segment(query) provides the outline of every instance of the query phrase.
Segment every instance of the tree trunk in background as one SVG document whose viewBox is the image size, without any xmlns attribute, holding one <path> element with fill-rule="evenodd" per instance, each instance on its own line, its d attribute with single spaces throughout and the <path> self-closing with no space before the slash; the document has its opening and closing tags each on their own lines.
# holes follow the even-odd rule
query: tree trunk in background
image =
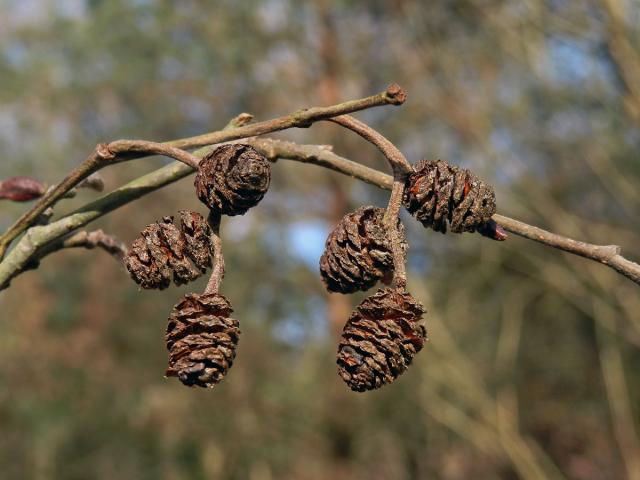
<svg viewBox="0 0 640 480">
<path fill-rule="evenodd" d="M 321 73 L 318 80 L 318 99 L 321 104 L 331 104 L 340 101 L 338 79 L 339 75 L 340 53 L 334 21 L 332 17 L 330 3 L 326 0 L 316 0 L 316 11 L 318 16 L 319 38 L 319 46 L 318 57 L 321 63 Z M 344 404 L 345 396 L 351 392 L 339 380 L 330 384 L 336 386 L 328 392 L 326 406 L 334 413 L 328 413 L 327 430 L 331 447 L 330 455 L 334 457 L 335 473 L 335 480 L 353 478 L 353 473 L 348 462 L 351 457 L 351 448 L 354 436 L 349 423 L 344 417 L 349 412 L 335 409 L 335 405 Z M 332 340 L 337 343 L 342 331 L 343 326 L 351 312 L 351 303 L 348 295 L 326 292 L 327 315 Z M 326 217 L 331 229 L 338 223 L 349 208 L 349 204 L 342 178 L 332 175 L 328 175 L 331 202 Z M 334 128 L 327 132 L 326 143 L 332 145 L 340 152 L 344 136 L 340 129 Z"/>
<path fill-rule="evenodd" d="M 337 42 L 336 33 L 331 16 L 329 4 L 326 0 L 316 0 L 316 7 L 319 20 L 319 35 L 320 39 L 318 56 L 321 62 L 321 74 L 318 80 L 318 99 L 321 104 L 333 104 L 340 101 L 338 81 L 338 74 L 340 59 L 340 53 Z M 351 304 L 347 296 L 327 293 L 327 310 L 332 336 L 336 339 L 340 334 L 343 326 L 351 312 Z M 332 175 L 328 176 L 332 202 L 327 212 L 327 220 L 331 229 L 337 224 L 349 208 L 347 197 L 343 184 L 343 179 Z M 337 129 L 332 129 L 327 135 L 327 143 L 339 147 L 343 134 Z"/>
</svg>

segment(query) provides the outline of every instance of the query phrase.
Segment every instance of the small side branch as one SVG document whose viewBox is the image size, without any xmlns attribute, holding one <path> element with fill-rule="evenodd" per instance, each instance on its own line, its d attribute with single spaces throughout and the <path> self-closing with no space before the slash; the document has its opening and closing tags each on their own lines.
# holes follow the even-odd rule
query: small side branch
<svg viewBox="0 0 640 480">
<path fill-rule="evenodd" d="M 398 84 L 391 84 L 383 92 L 364 98 L 348 101 L 328 107 L 314 107 L 302 109 L 287 115 L 270 120 L 253 123 L 232 129 L 219 131 L 193 137 L 168 142 L 169 145 L 183 149 L 189 149 L 262 135 L 291 128 L 306 128 L 319 121 L 380 106 L 391 105 L 397 106 L 403 104 L 406 98 L 406 92 Z"/>
<path fill-rule="evenodd" d="M 219 231 L 220 227 L 221 217 L 221 213 L 211 210 L 208 217 L 208 222 L 211 228 L 212 233 L 211 237 L 211 241 L 214 251 L 214 258 L 212 272 L 210 278 L 204 291 L 205 294 L 215 294 L 219 292 L 220 285 L 224 277 L 225 271 L 225 266 L 222 248 L 222 244 Z"/>
<path fill-rule="evenodd" d="M 333 152 L 332 147 L 327 145 L 303 145 L 288 141 L 268 138 L 255 138 L 244 141 L 259 151 L 274 163 L 278 159 L 286 159 L 315 165 L 326 168 L 381 188 L 391 190 L 393 181 L 391 176 L 383 172 L 368 167 L 356 162 L 340 156 Z"/>
<path fill-rule="evenodd" d="M 127 252 L 127 246 L 113 235 L 106 234 L 103 230 L 99 229 L 91 232 L 83 231 L 77 232 L 59 242 L 55 242 L 49 245 L 42 251 L 43 255 L 40 258 L 59 250 L 71 248 L 80 248 L 91 249 L 98 248 L 103 250 L 119 261 L 122 261 Z"/>
<path fill-rule="evenodd" d="M 186 151 L 166 144 L 142 140 L 117 140 L 105 146 L 113 156 L 107 163 L 112 164 L 117 163 L 144 156 L 155 155 L 160 155 L 175 159 L 197 170 L 199 159 Z"/>
<path fill-rule="evenodd" d="M 340 125 L 356 133 L 377 147 L 383 154 L 391 166 L 394 173 L 397 172 L 406 174 L 412 171 L 412 167 L 400 150 L 394 144 L 381 134 L 363 122 L 349 115 L 341 115 L 341 116 L 329 119 L 329 121 Z"/>
<path fill-rule="evenodd" d="M 9 275 L 0 275 L 0 291 L 8 286 L 10 281 L 16 276 L 26 271 L 37 268 L 41 260 L 51 254 L 65 249 L 76 248 L 94 249 L 97 248 L 101 249 L 115 258 L 118 262 L 122 261 L 127 252 L 127 246 L 113 235 L 106 234 L 103 230 L 99 229 L 94 231 L 80 231 L 62 237 L 49 243 L 44 247 L 37 249 L 15 268 L 11 270 Z"/>
<path fill-rule="evenodd" d="M 520 236 L 543 244 L 561 250 L 596 261 L 608 266 L 640 285 L 640 265 L 627 259 L 621 255 L 621 247 L 614 245 L 597 245 L 584 242 L 565 237 L 496 213 L 492 218 L 506 230 Z"/>
</svg>

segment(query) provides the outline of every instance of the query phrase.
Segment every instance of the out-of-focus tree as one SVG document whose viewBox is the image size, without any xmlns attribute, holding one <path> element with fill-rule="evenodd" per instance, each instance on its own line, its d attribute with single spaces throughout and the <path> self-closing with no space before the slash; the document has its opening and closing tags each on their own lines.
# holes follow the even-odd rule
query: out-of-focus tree
<svg viewBox="0 0 640 480">
<path fill-rule="evenodd" d="M 226 381 L 212 392 L 192 391 L 163 378 L 165 318 L 180 294 L 203 285 L 140 293 L 107 255 L 67 251 L 44 261 L 38 273 L 25 273 L 0 298 L 0 422 L 0 463 L 6 478 L 446 478 L 638 478 L 640 466 L 638 435 L 639 376 L 640 302 L 636 285 L 599 265 L 514 238 L 500 244 L 473 237 L 434 234 L 406 217 L 411 241 L 409 268 L 414 295 L 425 303 L 431 340 L 410 371 L 392 386 L 363 395 L 335 393 L 345 388 L 334 371 L 335 338 L 317 268 L 325 237 L 340 212 L 328 212 L 340 191 L 344 208 L 367 203 L 383 205 L 385 194 L 322 169 L 279 161 L 274 167 L 273 187 L 259 208 L 225 223 L 227 270 L 224 293 L 234 300 L 243 329 L 237 362 Z M 55 183 L 98 142 L 121 137 L 166 140 L 213 130 L 244 110 L 262 119 L 303 107 L 367 94 L 394 80 L 406 87 L 410 98 L 400 111 L 366 111 L 360 115 L 399 145 L 412 162 L 424 157 L 448 159 L 494 181 L 500 211 L 566 235 L 602 244 L 619 243 L 631 257 L 640 258 L 638 203 L 640 132 L 640 11 L 632 0 L 547 1 L 453 0 L 449 1 L 297 2 L 286 0 L 202 2 L 9 0 L 0 5 L 0 178 L 22 174 Z M 98 226 L 130 241 L 145 224 L 181 208 L 200 209 L 188 179 L 123 208 L 98 222 Z M 381 169 L 384 161 L 372 147 L 328 124 L 280 135 L 306 143 L 334 143 L 338 154 Z M 123 164 L 103 171 L 107 185 L 116 186 L 158 165 L 158 159 Z M 1 203 L 0 226 L 3 230 L 22 212 L 23 206 Z M 59 205 L 72 210 L 92 194 L 83 192 Z"/>
</svg>

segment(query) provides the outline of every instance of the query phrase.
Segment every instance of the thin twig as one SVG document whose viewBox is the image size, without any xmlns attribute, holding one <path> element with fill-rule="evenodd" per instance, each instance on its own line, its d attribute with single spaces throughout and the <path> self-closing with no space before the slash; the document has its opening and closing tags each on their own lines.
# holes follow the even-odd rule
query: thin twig
<svg viewBox="0 0 640 480">
<path fill-rule="evenodd" d="M 394 267 L 393 281 L 398 288 L 405 289 L 407 284 L 406 269 L 406 255 L 402 245 L 402 240 L 398 225 L 399 221 L 398 217 L 404 191 L 405 182 L 396 175 L 394 179 L 388 206 L 384 216 L 384 220 L 391 242 Z"/>
<path fill-rule="evenodd" d="M 356 133 L 377 147 L 383 154 L 388 161 L 392 168 L 393 172 L 409 173 L 413 170 L 411 165 L 399 149 L 390 141 L 376 130 L 359 120 L 349 115 L 343 115 L 328 119 L 328 121 L 338 124 Z"/>
<path fill-rule="evenodd" d="M 616 245 L 597 245 L 584 242 L 565 237 L 496 213 L 492 218 L 506 230 L 522 237 L 580 256 L 593 260 L 608 266 L 640 285 L 640 265 L 627 259 L 621 255 L 621 247 Z"/>
<path fill-rule="evenodd" d="M 62 237 L 59 239 L 48 244 L 44 247 L 38 250 L 36 255 L 32 256 L 27 264 L 25 264 L 21 272 L 37 268 L 42 259 L 51 254 L 64 249 L 77 248 L 93 249 L 98 248 L 103 250 L 108 253 L 121 263 L 127 252 L 127 246 L 121 241 L 114 236 L 106 234 L 103 230 L 99 229 L 91 232 L 83 231 L 75 232 Z"/>
<path fill-rule="evenodd" d="M 72 234 L 56 242 L 52 242 L 39 252 L 39 259 L 50 254 L 63 249 L 76 248 L 82 248 L 89 249 L 100 248 L 111 255 L 118 260 L 122 261 L 127 252 L 127 246 L 113 235 L 106 234 L 103 230 L 99 229 L 91 232 L 81 231 Z"/>
<path fill-rule="evenodd" d="M 211 210 L 207 220 L 212 231 L 211 242 L 214 252 L 214 256 L 212 272 L 210 278 L 204 291 L 204 294 L 217 294 L 225 273 L 225 264 L 222 249 L 222 245 L 219 230 L 220 229 L 221 215 L 219 211 Z"/>
<path fill-rule="evenodd" d="M 50 207 L 68 191 L 93 173 L 111 164 L 143 157 L 160 151 L 158 144 L 176 153 L 185 150 L 273 132 L 295 127 L 305 128 L 317 121 L 352 112 L 383 105 L 401 105 L 406 97 L 404 90 L 395 83 L 379 94 L 326 107 L 314 107 L 297 111 L 287 115 L 270 120 L 255 123 L 228 130 L 224 130 L 159 144 L 147 142 L 147 150 L 140 143 L 128 144 L 126 139 L 106 144 L 99 144 L 89 156 L 60 183 L 37 202 L 34 207 L 19 218 L 0 238 L 0 259 L 2 259 L 10 243 L 21 233 L 31 226 L 43 211 Z M 172 157 L 184 162 L 186 157 L 181 158 Z"/>
<path fill-rule="evenodd" d="M 184 150 L 167 144 L 141 140 L 118 140 L 109 143 L 106 147 L 115 158 L 109 160 L 109 164 L 117 163 L 144 156 L 155 155 L 161 155 L 172 158 L 185 164 L 197 170 L 199 159 L 188 152 Z"/>
<path fill-rule="evenodd" d="M 335 154 L 329 146 L 303 145 L 288 141 L 268 138 L 257 138 L 244 141 L 258 150 L 270 160 L 274 162 L 278 159 L 286 159 L 315 165 L 326 168 L 384 189 L 391 190 L 393 180 L 390 175 L 345 158 Z"/>
</svg>

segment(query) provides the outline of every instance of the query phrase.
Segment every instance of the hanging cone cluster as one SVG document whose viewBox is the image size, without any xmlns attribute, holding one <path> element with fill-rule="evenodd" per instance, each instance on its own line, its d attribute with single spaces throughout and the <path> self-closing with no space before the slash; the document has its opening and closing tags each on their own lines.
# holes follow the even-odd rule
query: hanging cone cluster
<svg viewBox="0 0 640 480">
<path fill-rule="evenodd" d="M 172 280 L 177 285 L 185 284 L 198 278 L 211 266 L 212 249 L 210 228 L 205 219 L 199 213 L 183 210 L 179 212 L 182 227 L 177 227 L 172 216 L 165 217 L 160 221 L 147 226 L 133 243 L 124 259 L 125 265 L 134 281 L 146 289 L 163 289 L 168 287 Z"/>
<path fill-rule="evenodd" d="M 217 294 L 187 294 L 174 308 L 168 320 L 166 342 L 169 353 L 169 365 L 165 375 L 169 377 L 177 377 L 184 385 L 211 388 L 222 381 L 233 364 L 240 333 L 238 321 L 230 317 L 233 311 L 229 302 L 224 296 Z"/>
<path fill-rule="evenodd" d="M 219 146 L 201 160 L 195 180 L 196 193 L 199 199 L 211 209 L 230 216 L 241 215 L 254 206 L 258 204 L 267 191 L 270 184 L 271 166 L 268 160 L 251 146 L 240 144 L 230 144 Z"/>
<path fill-rule="evenodd" d="M 375 389 L 392 382 L 408 368 L 413 358 L 422 348 L 427 339 L 426 331 L 421 321 L 424 310 L 423 306 L 405 291 L 383 287 L 362 302 L 352 314 L 344 328 L 338 350 L 337 361 L 340 376 L 352 390 L 360 392 Z"/>
<path fill-rule="evenodd" d="M 324 252 L 320 260 L 320 270 L 321 276 L 328 290 L 332 292 L 347 293 L 352 293 L 360 290 L 365 291 L 371 288 L 379 280 L 384 280 L 392 276 L 394 267 L 391 241 L 383 222 L 385 210 L 381 208 L 370 206 L 363 206 L 343 217 L 337 226 L 330 234 L 327 239 Z M 401 247 L 406 253 L 407 245 L 404 236 L 404 227 L 398 219 L 398 230 L 401 240 Z"/>
<path fill-rule="evenodd" d="M 469 171 L 447 163 L 441 160 L 433 161 L 421 160 L 414 168 L 414 172 L 408 176 L 404 197 L 404 206 L 426 227 L 430 227 L 439 232 L 446 233 L 448 221 L 451 231 L 456 233 L 473 232 L 482 227 L 492 216 L 496 210 L 495 194 L 493 188 L 479 179 Z"/>
</svg>

